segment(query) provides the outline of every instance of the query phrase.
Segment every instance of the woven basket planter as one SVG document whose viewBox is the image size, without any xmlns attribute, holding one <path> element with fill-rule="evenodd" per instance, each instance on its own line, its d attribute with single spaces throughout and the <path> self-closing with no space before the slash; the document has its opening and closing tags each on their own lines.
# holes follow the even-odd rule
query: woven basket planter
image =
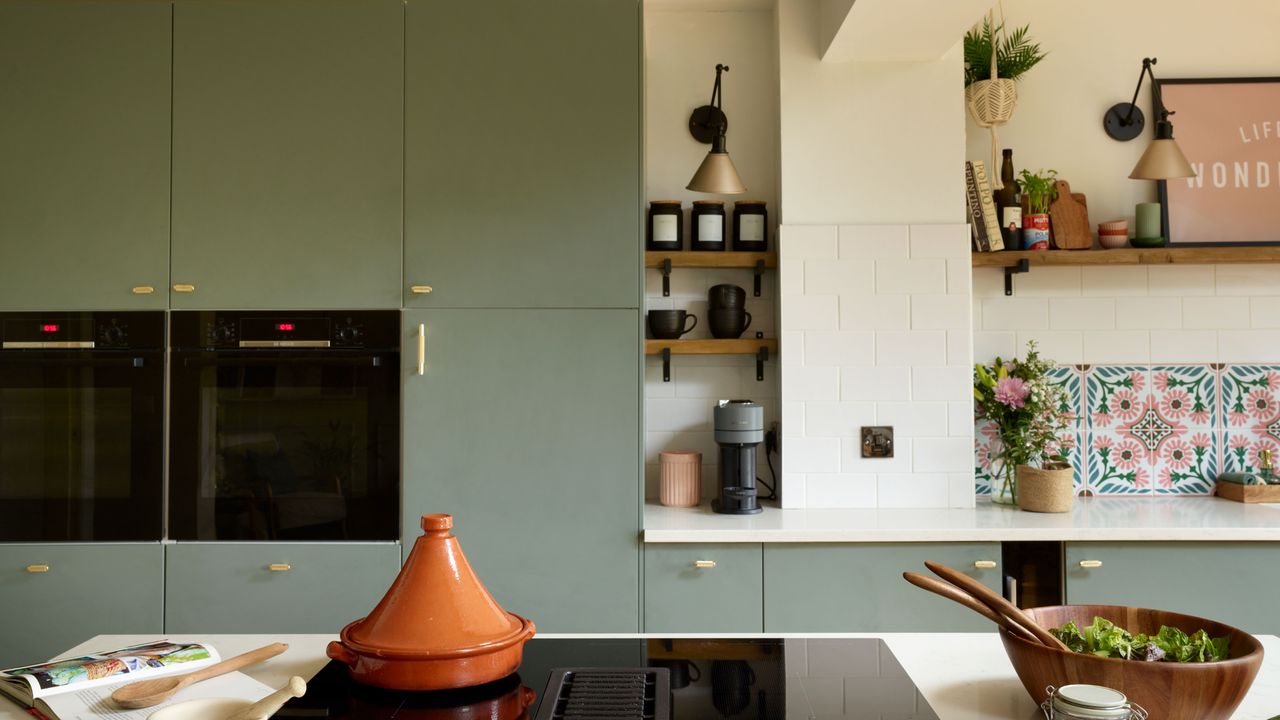
<svg viewBox="0 0 1280 720">
<path fill-rule="evenodd" d="M 1074 497 L 1074 469 L 1065 463 L 1055 463 L 1045 469 L 1022 465 L 1017 466 L 1017 501 L 1020 508 L 1025 511 L 1049 513 L 1063 513 L 1071 511 Z"/>
<path fill-rule="evenodd" d="M 989 128 L 1005 124 L 1011 119 L 1018 99 L 1016 81 L 1003 78 L 976 81 L 965 89 L 966 106 L 971 116 L 980 127 Z"/>
</svg>

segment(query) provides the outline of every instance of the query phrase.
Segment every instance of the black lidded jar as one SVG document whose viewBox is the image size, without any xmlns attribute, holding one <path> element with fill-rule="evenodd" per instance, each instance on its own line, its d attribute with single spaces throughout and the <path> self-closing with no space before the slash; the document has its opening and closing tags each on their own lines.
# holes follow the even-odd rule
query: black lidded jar
<svg viewBox="0 0 1280 720">
<path fill-rule="evenodd" d="M 704 200 L 694 201 L 691 217 L 691 249 L 695 251 L 722 251 L 726 249 L 726 229 L 725 225 L 726 215 L 723 201 Z"/>
<path fill-rule="evenodd" d="M 683 251 L 683 216 L 681 202 L 677 200 L 652 200 L 649 205 L 646 244 L 646 251 Z"/>
<path fill-rule="evenodd" d="M 746 200 L 735 202 L 733 214 L 733 250 L 745 252 L 766 252 L 768 248 L 768 219 L 766 202 L 761 200 Z"/>
</svg>

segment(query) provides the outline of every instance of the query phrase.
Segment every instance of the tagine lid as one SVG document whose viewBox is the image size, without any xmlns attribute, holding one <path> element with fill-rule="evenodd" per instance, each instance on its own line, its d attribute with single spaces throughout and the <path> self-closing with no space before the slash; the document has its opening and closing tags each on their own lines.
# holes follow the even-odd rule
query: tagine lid
<svg viewBox="0 0 1280 720">
<path fill-rule="evenodd" d="M 451 533 L 453 517 L 445 513 L 422 516 L 421 524 L 424 534 L 417 539 L 407 560 L 384 597 L 367 617 L 350 624 L 341 633 L 342 642 L 357 652 L 389 658 L 445 657 L 492 652 L 524 640 L 533 634 L 533 623 L 504 610 L 481 583 L 462 552 L 457 538 Z"/>
</svg>

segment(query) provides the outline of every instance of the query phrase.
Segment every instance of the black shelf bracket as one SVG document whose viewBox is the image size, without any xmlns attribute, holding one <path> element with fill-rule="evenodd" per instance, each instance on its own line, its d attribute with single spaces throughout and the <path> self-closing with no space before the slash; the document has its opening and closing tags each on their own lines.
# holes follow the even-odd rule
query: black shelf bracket
<svg viewBox="0 0 1280 720">
<path fill-rule="evenodd" d="M 662 284 L 662 294 L 665 298 L 670 296 L 670 287 L 669 280 L 672 269 L 672 262 L 670 258 L 665 258 L 660 268 L 663 277 Z"/>
<path fill-rule="evenodd" d="M 753 294 L 756 298 L 761 296 L 762 279 L 765 269 L 765 260 L 757 260 L 754 270 L 754 289 Z"/>
<path fill-rule="evenodd" d="M 763 346 L 759 348 L 756 358 L 756 367 L 757 381 L 764 381 L 764 363 L 768 361 L 769 357 L 769 351 L 767 346 Z"/>
<path fill-rule="evenodd" d="M 670 382 L 671 378 L 671 372 L 670 368 L 671 358 L 671 349 L 665 346 L 662 350 L 663 374 L 663 382 Z"/>
<path fill-rule="evenodd" d="M 1013 296 L 1013 276 L 1017 274 L 1029 272 L 1030 264 L 1027 258 L 1019 259 L 1016 266 L 1008 266 L 1004 268 L 1004 294 L 1007 296 Z"/>
</svg>

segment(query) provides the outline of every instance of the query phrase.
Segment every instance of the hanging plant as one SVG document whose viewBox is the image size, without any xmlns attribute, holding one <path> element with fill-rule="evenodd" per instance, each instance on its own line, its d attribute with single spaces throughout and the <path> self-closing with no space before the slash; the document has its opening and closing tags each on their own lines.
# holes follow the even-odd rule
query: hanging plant
<svg viewBox="0 0 1280 720">
<path fill-rule="evenodd" d="M 996 25 L 993 11 L 984 19 L 980 28 L 974 27 L 965 35 L 964 44 L 966 107 L 978 126 L 990 129 L 992 145 L 991 176 L 996 189 L 1004 187 L 993 170 L 997 164 L 999 142 L 996 128 L 1010 121 L 1017 99 L 1017 80 L 1042 60 L 1046 54 L 1027 37 L 1029 25 L 1008 32 L 1003 21 Z"/>
</svg>

